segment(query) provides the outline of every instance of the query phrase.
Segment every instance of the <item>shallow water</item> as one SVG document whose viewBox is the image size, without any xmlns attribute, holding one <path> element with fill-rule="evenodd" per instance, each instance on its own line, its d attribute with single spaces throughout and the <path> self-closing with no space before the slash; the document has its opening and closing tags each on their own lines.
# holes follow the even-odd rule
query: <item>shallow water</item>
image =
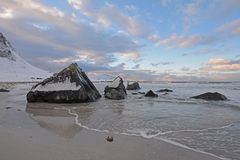
<svg viewBox="0 0 240 160">
<path fill-rule="evenodd" d="M 108 132 L 142 136 L 146 138 L 165 139 L 181 144 L 193 149 L 214 154 L 220 157 L 238 160 L 240 156 L 240 100 L 239 96 L 240 90 L 240 83 L 176 83 L 146 84 L 142 83 L 140 91 L 156 90 L 165 88 L 172 89 L 174 92 L 165 95 L 161 93 L 158 98 L 147 98 L 140 94 L 134 95 L 132 93 L 137 91 L 129 91 L 127 99 L 123 100 L 108 100 L 103 97 L 95 103 L 69 104 L 48 104 L 44 103 L 34 104 L 28 104 L 27 112 L 24 112 L 15 117 L 15 121 L 7 119 L 1 123 L 8 126 L 21 125 L 21 127 L 28 127 L 28 123 L 37 123 L 41 127 L 68 138 L 72 137 L 81 130 L 74 125 L 78 125 L 84 128 L 102 132 Z M 16 106 L 25 111 L 26 104 L 25 95 L 29 89 L 30 85 L 16 86 L 13 91 L 9 93 L 8 105 Z M 219 92 L 227 96 L 229 101 L 220 102 L 189 99 L 189 97 L 197 95 L 208 91 Z M 57 130 L 58 126 L 51 125 L 53 121 L 59 121 L 59 117 L 63 117 L 76 118 L 76 123 L 71 125 L 66 124 L 65 130 L 69 130 L 69 134 L 65 135 L 66 132 Z M 95 83 L 96 86 L 102 94 L 106 83 Z M 29 114 L 33 122 L 25 120 L 27 114 Z M 28 108 L 39 106 L 46 109 L 30 109 Z M 6 116 L 16 113 L 10 111 Z M 62 123 L 60 127 L 64 128 Z"/>
</svg>

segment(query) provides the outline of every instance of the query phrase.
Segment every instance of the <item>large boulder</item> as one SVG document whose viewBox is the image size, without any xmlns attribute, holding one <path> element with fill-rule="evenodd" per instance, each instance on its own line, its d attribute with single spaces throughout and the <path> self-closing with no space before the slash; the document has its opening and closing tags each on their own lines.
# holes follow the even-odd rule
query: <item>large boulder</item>
<svg viewBox="0 0 240 160">
<path fill-rule="evenodd" d="M 30 102 L 40 102 L 61 103 L 67 103 L 88 102 L 93 102 L 100 98 L 101 96 L 97 89 L 84 72 L 80 69 L 76 63 L 74 63 L 69 66 L 53 76 L 44 80 L 33 87 L 27 95 L 27 101 Z"/>
<path fill-rule="evenodd" d="M 128 82 L 127 87 L 126 89 L 129 90 L 137 90 L 141 89 L 139 83 L 137 82 Z"/>
<path fill-rule="evenodd" d="M 145 97 L 158 97 L 157 93 L 156 95 L 152 90 L 149 90 L 145 95 Z"/>
<path fill-rule="evenodd" d="M 112 84 L 110 84 L 105 87 L 104 94 L 106 98 L 111 99 L 118 100 L 127 98 L 126 97 L 127 93 L 124 85 L 123 82 L 122 78 L 118 76 L 118 77 L 115 78 L 111 83 Z"/>
<path fill-rule="evenodd" d="M 227 100 L 227 97 L 217 92 L 211 93 L 212 92 L 208 92 L 203 94 L 201 94 L 190 98 L 198 99 L 211 100 Z"/>
</svg>

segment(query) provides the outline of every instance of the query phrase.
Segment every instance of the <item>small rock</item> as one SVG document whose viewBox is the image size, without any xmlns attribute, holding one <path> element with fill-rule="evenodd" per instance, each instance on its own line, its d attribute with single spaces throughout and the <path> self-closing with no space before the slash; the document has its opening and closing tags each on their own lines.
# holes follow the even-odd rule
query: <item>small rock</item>
<svg viewBox="0 0 240 160">
<path fill-rule="evenodd" d="M 155 91 L 157 92 L 173 92 L 173 90 L 167 89 L 162 89 L 160 90 Z"/>
<path fill-rule="evenodd" d="M 105 139 L 109 142 L 113 142 L 113 137 L 111 136 L 109 136 Z"/>
<path fill-rule="evenodd" d="M 139 93 L 133 92 L 132 95 L 137 95 Z"/>
<path fill-rule="evenodd" d="M 5 89 L 0 89 L 0 92 L 9 92 L 9 90 Z"/>
<path fill-rule="evenodd" d="M 5 107 L 5 109 L 11 109 L 13 107 Z"/>
<path fill-rule="evenodd" d="M 145 94 L 145 97 L 158 97 L 158 95 L 156 94 L 151 90 L 149 91 Z"/>
<path fill-rule="evenodd" d="M 145 94 L 145 92 L 137 92 L 140 94 Z"/>
<path fill-rule="evenodd" d="M 127 85 L 127 88 L 125 89 L 130 90 L 137 90 L 141 89 L 139 83 L 137 82 L 131 82 L 130 84 L 130 81 Z"/>
<path fill-rule="evenodd" d="M 190 98 L 198 99 L 211 100 L 227 100 L 227 97 L 217 92 L 211 93 L 212 92 L 209 92 L 196 96 Z"/>
</svg>

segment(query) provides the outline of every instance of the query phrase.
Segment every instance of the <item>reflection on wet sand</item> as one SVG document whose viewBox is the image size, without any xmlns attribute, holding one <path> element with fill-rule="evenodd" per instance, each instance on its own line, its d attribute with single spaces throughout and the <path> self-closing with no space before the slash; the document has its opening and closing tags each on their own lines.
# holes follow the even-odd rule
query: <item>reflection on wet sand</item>
<svg viewBox="0 0 240 160">
<path fill-rule="evenodd" d="M 74 113 L 78 114 L 82 121 L 83 121 L 89 117 L 93 112 L 94 108 L 92 107 L 86 107 L 79 106 L 77 107 L 74 105 L 69 106 L 69 104 L 65 104 L 33 103 L 27 103 L 26 110 L 26 111 L 31 117 L 31 118 L 39 124 L 39 126 L 47 130 L 64 138 L 73 138 L 76 134 L 82 130 L 82 127 L 78 126 L 75 122 L 75 116 L 72 114 L 69 113 Z M 80 116 L 83 115 L 85 116 Z"/>
</svg>

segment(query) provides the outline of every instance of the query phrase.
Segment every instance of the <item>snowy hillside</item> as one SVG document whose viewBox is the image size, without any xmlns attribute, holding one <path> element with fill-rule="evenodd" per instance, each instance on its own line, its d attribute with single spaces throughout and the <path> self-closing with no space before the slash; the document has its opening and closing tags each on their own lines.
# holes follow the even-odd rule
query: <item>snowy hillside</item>
<svg viewBox="0 0 240 160">
<path fill-rule="evenodd" d="M 21 58 L 15 50 L 7 40 L 1 32 L 0 33 L 0 82 L 21 82 L 38 81 L 45 77 L 49 75 L 49 73 L 45 71 L 33 66 L 27 62 L 22 58 Z"/>
</svg>

